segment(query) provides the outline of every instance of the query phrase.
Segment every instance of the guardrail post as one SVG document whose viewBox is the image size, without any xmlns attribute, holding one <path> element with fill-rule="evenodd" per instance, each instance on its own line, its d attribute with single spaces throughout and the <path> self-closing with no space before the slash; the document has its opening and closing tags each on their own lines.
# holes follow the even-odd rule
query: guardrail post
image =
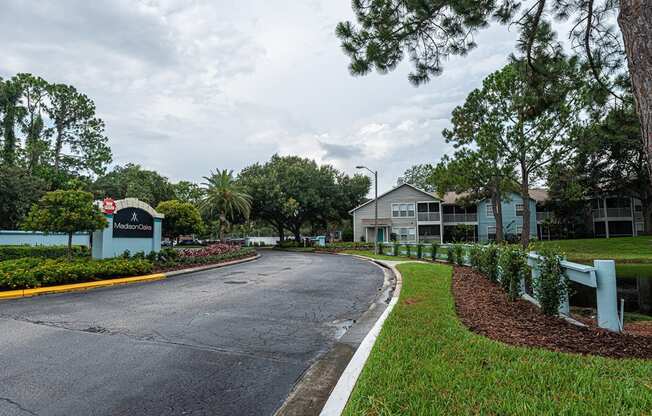
<svg viewBox="0 0 652 416">
<path fill-rule="evenodd" d="M 615 261 L 611 260 L 594 260 L 594 266 L 596 270 L 597 286 L 596 290 L 597 302 L 597 318 L 598 326 L 616 332 L 620 332 L 620 328 L 617 303 L 617 289 L 616 282 Z"/>
</svg>

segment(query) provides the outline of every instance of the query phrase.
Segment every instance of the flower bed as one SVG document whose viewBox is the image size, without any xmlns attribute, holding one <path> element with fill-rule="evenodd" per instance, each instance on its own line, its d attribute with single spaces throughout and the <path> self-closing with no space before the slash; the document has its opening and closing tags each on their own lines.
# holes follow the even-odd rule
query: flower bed
<svg viewBox="0 0 652 416">
<path fill-rule="evenodd" d="M 185 249 L 181 250 L 167 249 L 163 250 L 157 255 L 155 260 L 157 271 L 168 271 L 177 270 L 189 267 L 223 263 L 223 262 L 255 256 L 256 252 L 254 248 L 248 247 L 242 247 L 238 245 L 219 244 L 216 244 L 199 249 Z"/>
</svg>

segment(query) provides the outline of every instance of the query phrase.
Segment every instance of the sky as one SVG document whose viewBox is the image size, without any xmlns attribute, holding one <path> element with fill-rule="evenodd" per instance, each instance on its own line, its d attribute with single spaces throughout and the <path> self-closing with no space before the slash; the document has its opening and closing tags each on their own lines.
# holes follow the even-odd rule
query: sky
<svg viewBox="0 0 652 416">
<path fill-rule="evenodd" d="M 349 0 L 232 0 L 3 0 L 0 22 L 0 76 L 7 77 L 26 71 L 52 82 L 71 84 L 95 100 L 98 116 L 104 120 L 115 164 L 136 163 L 174 180 L 202 181 L 202 177 L 217 168 L 237 171 L 256 162 L 265 162 L 275 153 L 306 157 L 330 164 L 352 175 L 360 164 L 379 171 L 379 192 L 390 188 L 407 168 L 418 163 L 436 163 L 442 155 L 451 151 L 440 133 L 448 126 L 452 110 L 490 73 L 504 66 L 515 44 L 516 32 L 496 23 L 476 36 L 479 46 L 466 57 L 454 57 L 445 64 L 444 74 L 424 86 L 412 87 L 407 78 L 411 65 L 407 61 L 391 73 L 352 77 L 334 30 L 339 21 L 354 19 Z"/>
</svg>

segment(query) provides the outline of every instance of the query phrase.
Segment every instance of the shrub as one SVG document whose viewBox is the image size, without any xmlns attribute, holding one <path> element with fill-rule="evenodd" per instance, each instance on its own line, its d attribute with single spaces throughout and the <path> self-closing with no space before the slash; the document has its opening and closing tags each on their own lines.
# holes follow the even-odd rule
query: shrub
<svg viewBox="0 0 652 416">
<path fill-rule="evenodd" d="M 469 255 L 469 260 L 471 267 L 477 270 L 481 270 L 482 256 L 482 247 L 478 244 L 474 244 L 470 246 L 468 251 Z"/>
<path fill-rule="evenodd" d="M 423 255 L 423 249 L 422 244 L 417 244 L 417 252 L 416 254 L 417 258 L 421 259 Z"/>
<path fill-rule="evenodd" d="M 496 244 L 491 244 L 482 249 L 481 260 L 481 271 L 488 277 L 490 281 L 495 282 L 499 281 L 498 280 L 499 249 Z"/>
<path fill-rule="evenodd" d="M 334 242 L 332 243 L 328 243 L 325 248 L 331 250 L 374 250 L 374 244 L 365 242 Z"/>
<path fill-rule="evenodd" d="M 0 246 L 0 261 L 11 260 L 28 257 L 37 258 L 47 258 L 51 259 L 63 257 L 67 255 L 67 246 L 45 246 L 41 245 L 37 246 L 21 245 L 7 245 L 5 246 Z M 72 252 L 74 257 L 85 257 L 89 256 L 89 251 L 87 247 L 83 246 L 72 246 Z"/>
<path fill-rule="evenodd" d="M 447 248 L 447 261 L 452 264 L 455 262 L 455 254 L 454 249 L 452 245 L 448 245 Z"/>
<path fill-rule="evenodd" d="M 399 256 L 400 254 L 400 244 L 398 242 L 394 242 L 393 247 L 393 255 L 395 256 Z"/>
<path fill-rule="evenodd" d="M 431 256 L 433 261 L 437 259 L 437 254 L 439 246 L 437 243 L 432 243 L 431 248 Z"/>
<path fill-rule="evenodd" d="M 525 278 L 528 268 L 526 261 L 526 252 L 518 245 L 505 246 L 500 250 L 499 263 L 501 272 L 500 281 L 502 288 L 507 292 L 509 299 L 513 301 L 517 299 L 522 294 L 521 280 Z"/>
<path fill-rule="evenodd" d="M 409 244 L 405 244 L 406 251 L 406 255 L 407 257 L 411 257 L 411 246 Z"/>
<path fill-rule="evenodd" d="M 464 246 L 461 244 L 454 244 L 453 248 L 455 255 L 455 263 L 459 266 L 463 266 L 465 257 L 464 252 Z"/>
<path fill-rule="evenodd" d="M 281 242 L 279 242 L 277 246 L 281 248 L 291 248 L 304 247 L 303 243 L 299 242 L 295 240 L 285 240 Z"/>
<path fill-rule="evenodd" d="M 378 254 L 381 255 L 383 254 L 383 248 L 384 250 L 383 243 L 378 243 Z"/>
<path fill-rule="evenodd" d="M 216 254 L 201 256 L 187 256 L 181 255 L 175 259 L 168 263 L 162 264 L 166 266 L 181 265 L 197 265 L 210 264 L 247 257 L 251 256 L 255 254 L 255 249 L 250 247 L 244 247 L 234 246 L 238 248 L 235 250 L 227 251 L 220 254 Z"/>
<path fill-rule="evenodd" d="M 153 266 L 151 262 L 146 260 L 116 258 L 103 260 L 78 259 L 73 261 L 61 259 L 49 259 L 26 258 L 22 259 L 0 262 L 0 289 L 20 289 L 71 283 L 118 277 L 139 275 L 151 273 Z"/>
<path fill-rule="evenodd" d="M 561 264 L 562 256 L 552 248 L 544 248 L 539 253 L 541 256 L 538 263 L 539 272 L 539 277 L 533 280 L 533 285 L 534 293 L 541 306 L 542 312 L 547 315 L 552 316 L 557 315 L 562 301 L 568 295 L 568 279 L 564 274 Z"/>
</svg>

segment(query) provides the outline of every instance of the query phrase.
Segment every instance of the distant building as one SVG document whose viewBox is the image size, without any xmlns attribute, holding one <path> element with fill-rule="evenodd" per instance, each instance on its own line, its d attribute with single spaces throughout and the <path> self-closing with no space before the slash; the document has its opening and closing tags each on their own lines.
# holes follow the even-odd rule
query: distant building
<svg viewBox="0 0 652 416">
<path fill-rule="evenodd" d="M 374 236 L 375 224 L 375 205 L 373 199 L 349 211 L 353 217 L 354 241 L 374 241 L 375 237 L 380 242 L 398 241 L 403 242 L 449 242 L 455 240 L 478 241 L 484 242 L 494 240 L 496 233 L 496 225 L 490 200 L 486 199 L 469 204 L 463 205 L 464 194 L 446 193 L 442 199 L 435 194 L 417 188 L 401 181 L 396 187 L 378 197 L 378 233 Z M 605 197 L 591 200 L 591 230 L 596 237 L 625 236 L 638 235 L 643 229 L 643 220 L 640 201 L 630 198 Z M 548 192 L 542 189 L 531 189 L 528 203 L 530 207 L 530 237 L 544 239 L 550 237 L 550 228 L 554 220 L 552 212 L 547 208 Z M 512 192 L 504 196 L 502 203 L 503 225 L 504 235 L 509 238 L 518 239 L 523 231 L 523 221 L 524 203 L 520 195 Z"/>
</svg>

